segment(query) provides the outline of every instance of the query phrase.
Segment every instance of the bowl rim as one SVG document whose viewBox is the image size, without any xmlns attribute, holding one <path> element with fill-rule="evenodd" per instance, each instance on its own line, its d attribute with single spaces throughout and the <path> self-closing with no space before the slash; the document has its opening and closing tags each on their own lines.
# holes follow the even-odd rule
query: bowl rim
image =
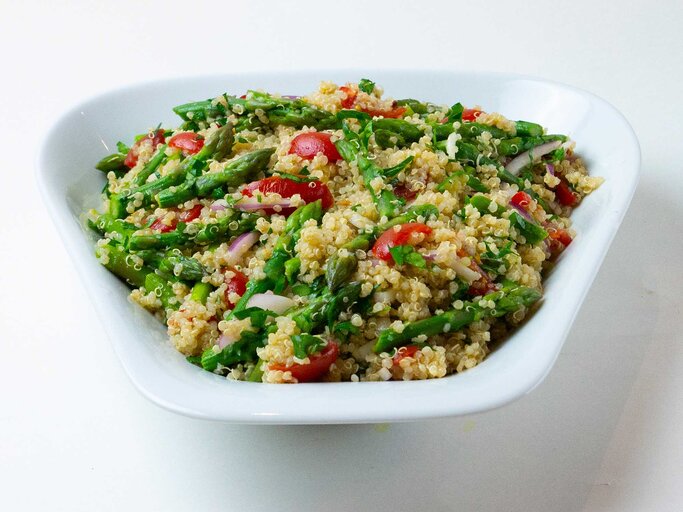
<svg viewBox="0 0 683 512">
<path fill-rule="evenodd" d="M 326 75 L 363 76 L 379 77 L 378 81 L 399 76 L 439 75 L 443 78 L 468 77 L 498 81 L 526 81 L 548 85 L 578 94 L 603 107 L 624 129 L 625 142 L 632 152 L 628 160 L 631 182 L 626 191 L 613 206 L 619 207 L 610 211 L 609 229 L 602 241 L 591 268 L 583 280 L 584 284 L 553 350 L 549 350 L 534 365 L 537 371 L 521 376 L 494 395 L 490 393 L 479 399 L 466 401 L 456 406 L 447 400 L 414 404 L 410 410 L 389 407 L 366 400 L 361 408 L 347 407 L 341 411 L 321 408 L 322 402 L 315 400 L 308 406 L 275 411 L 228 409 L 212 410 L 204 405 L 196 405 L 190 400 L 170 400 L 156 381 L 137 367 L 106 314 L 105 299 L 97 295 L 86 279 L 90 271 L 78 272 L 116 353 L 128 376 L 139 391 L 152 402 L 168 410 L 195 418 L 242 423 L 301 424 L 308 423 L 362 423 L 386 421 L 406 421 L 462 415 L 494 409 L 520 398 L 534 389 L 551 370 L 572 324 L 595 277 L 629 206 L 639 180 L 641 165 L 641 151 L 635 132 L 623 114 L 607 101 L 588 91 L 556 81 L 514 73 L 437 69 L 398 69 L 375 70 L 349 68 L 345 69 L 308 69 L 284 71 L 259 71 L 207 74 L 143 81 L 109 89 L 77 102 L 53 119 L 41 142 L 34 166 L 34 175 L 46 206 L 74 265 L 83 257 L 70 212 L 50 190 L 48 176 L 50 172 L 49 152 L 51 142 L 57 137 L 60 127 L 80 112 L 103 101 L 112 100 L 116 95 L 132 93 L 154 87 L 182 87 L 185 83 L 249 78 L 257 80 L 259 76 L 277 74 L 285 84 L 288 78 L 307 76 L 319 81 Z M 299 400 L 311 394 L 308 389 L 300 391 L 301 386 L 262 386 L 257 383 L 240 382 L 235 385 L 252 388 L 248 394 L 254 400 L 272 404 L 278 398 L 288 401 Z M 448 388 L 453 377 L 426 381 L 357 383 L 380 396 L 395 394 L 396 386 L 415 388 L 417 394 Z M 309 389 L 326 387 L 328 392 L 338 386 L 352 387 L 354 383 L 315 383 L 302 386 Z M 197 374 L 224 380 L 197 368 Z M 475 369 L 456 375 L 461 379 Z M 331 401 L 340 400 L 336 391 Z"/>
</svg>

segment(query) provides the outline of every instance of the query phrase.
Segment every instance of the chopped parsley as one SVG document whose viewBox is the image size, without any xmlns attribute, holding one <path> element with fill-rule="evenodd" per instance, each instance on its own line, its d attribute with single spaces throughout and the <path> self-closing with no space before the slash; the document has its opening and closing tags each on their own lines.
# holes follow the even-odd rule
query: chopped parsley
<svg viewBox="0 0 683 512">
<path fill-rule="evenodd" d="M 426 268 L 426 261 L 420 253 L 416 251 L 414 247 L 410 245 L 399 245 L 390 248 L 389 251 L 396 264 L 401 265 L 407 264 L 419 268 Z"/>
</svg>

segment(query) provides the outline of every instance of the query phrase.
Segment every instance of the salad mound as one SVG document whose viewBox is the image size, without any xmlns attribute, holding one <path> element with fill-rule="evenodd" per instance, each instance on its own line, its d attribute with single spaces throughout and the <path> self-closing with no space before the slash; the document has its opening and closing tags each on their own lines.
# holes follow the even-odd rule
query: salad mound
<svg viewBox="0 0 683 512">
<path fill-rule="evenodd" d="M 130 146 L 120 142 L 116 153 L 103 158 L 95 167 L 106 175 L 101 211 L 88 211 L 88 223 L 99 235 L 95 253 L 102 265 L 132 286 L 130 297 L 167 325 L 170 341 L 191 363 L 231 379 L 273 383 L 436 379 L 471 368 L 485 359 L 493 344 L 519 325 L 542 296 L 543 273 L 576 237 L 569 218 L 573 208 L 603 180 L 590 176 L 567 136 L 547 133 L 538 123 L 511 120 L 476 106 L 445 106 L 413 99 L 392 100 L 371 80 L 339 86 L 325 81 L 309 96 L 285 96 L 253 90 L 175 106 L 181 121 L 179 128 L 154 128 L 137 136 Z"/>
</svg>

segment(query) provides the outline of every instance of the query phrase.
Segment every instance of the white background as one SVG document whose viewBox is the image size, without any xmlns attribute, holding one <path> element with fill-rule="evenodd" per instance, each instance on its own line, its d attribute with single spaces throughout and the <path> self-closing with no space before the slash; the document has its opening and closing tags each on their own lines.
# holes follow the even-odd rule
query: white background
<svg viewBox="0 0 683 512">
<path fill-rule="evenodd" d="M 681 1 L 575 2 L 426 2 L 318 1 L 304 2 L 56 2 L 0 2 L 0 44 L 3 73 L 0 79 L 0 144 L 2 148 L 0 226 L 0 510 L 267 510 L 667 511 L 682 510 L 683 426 L 682 389 L 683 188 L 682 5 Z M 255 70 L 356 67 L 511 71 L 558 80 L 592 91 L 616 105 L 632 123 L 643 148 L 643 174 L 634 202 L 550 376 L 533 394 L 503 409 L 470 417 L 397 425 L 278 427 L 231 426 L 189 419 L 161 410 L 141 397 L 125 377 L 37 194 L 32 166 L 42 134 L 58 113 L 87 96 L 131 82 L 175 76 Z"/>
</svg>

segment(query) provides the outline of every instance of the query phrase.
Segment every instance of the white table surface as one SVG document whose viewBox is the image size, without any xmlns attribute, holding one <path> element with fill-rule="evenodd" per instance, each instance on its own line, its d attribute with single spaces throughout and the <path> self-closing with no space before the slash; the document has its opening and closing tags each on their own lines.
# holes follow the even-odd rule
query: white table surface
<svg viewBox="0 0 683 512">
<path fill-rule="evenodd" d="M 683 509 L 683 411 L 681 407 L 683 303 L 683 194 L 682 2 L 592 2 L 440 2 L 373 2 L 367 1 L 247 2 L 12 2 L 0 0 L 0 45 L 4 70 L 0 82 L 0 141 L 2 145 L 0 230 L 0 510 L 239 510 L 620 511 L 677 511 Z M 32 166 L 39 140 L 52 119 L 70 105 L 90 95 L 131 82 L 182 75 L 241 70 L 352 67 L 469 69 L 519 72 L 562 81 L 592 91 L 613 103 L 631 122 L 642 144 L 643 174 L 634 202 L 550 376 L 530 396 L 502 409 L 470 417 L 394 425 L 278 427 L 233 426 L 188 419 L 157 408 L 136 392 L 123 372 L 36 191 Z"/>
</svg>

